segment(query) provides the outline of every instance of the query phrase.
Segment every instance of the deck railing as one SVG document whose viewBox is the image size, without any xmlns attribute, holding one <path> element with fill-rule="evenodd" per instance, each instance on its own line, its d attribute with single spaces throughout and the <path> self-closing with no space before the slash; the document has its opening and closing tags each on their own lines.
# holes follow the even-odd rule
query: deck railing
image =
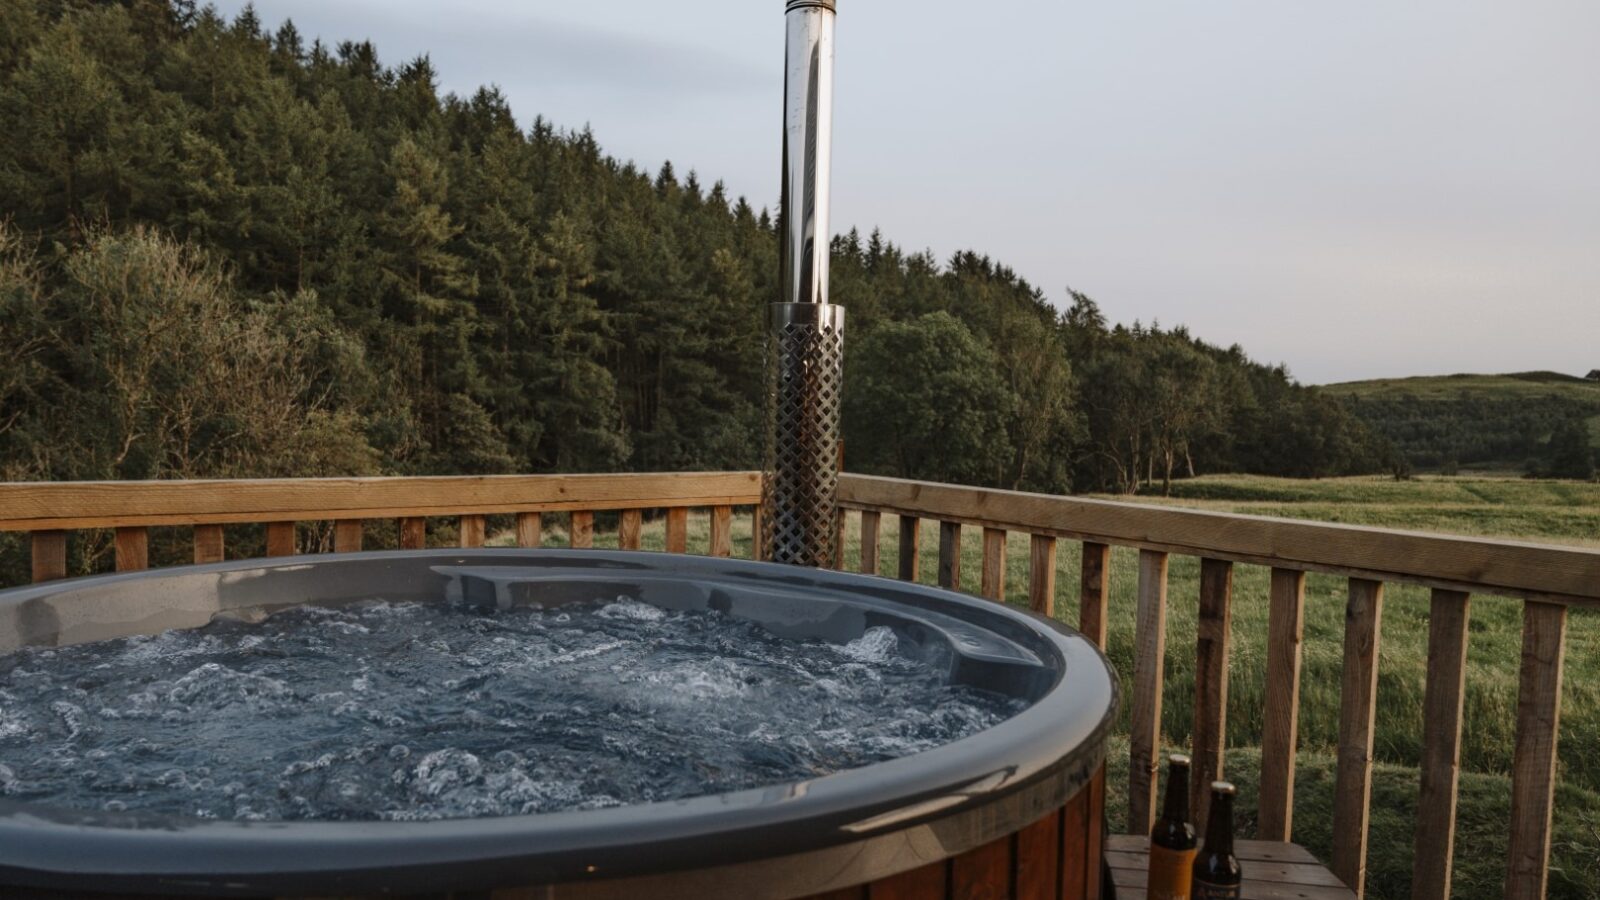
<svg viewBox="0 0 1600 900">
<path fill-rule="evenodd" d="M 1144 833 L 1154 820 L 1165 655 L 1168 563 L 1173 554 L 1200 558 L 1193 736 L 1195 815 L 1204 821 L 1205 782 L 1222 776 L 1234 563 L 1271 567 L 1266 682 L 1257 838 L 1288 841 L 1292 826 L 1305 582 L 1308 571 L 1348 577 L 1333 826 L 1332 868 L 1359 895 L 1365 879 L 1380 626 L 1386 582 L 1432 587 L 1412 897 L 1445 899 L 1450 895 L 1470 594 L 1499 595 L 1523 601 L 1523 640 L 1513 763 L 1506 898 L 1542 898 L 1547 878 L 1567 608 L 1600 604 L 1600 551 L 1376 529 L 850 475 L 841 478 L 841 506 L 860 517 L 860 568 L 877 573 L 883 516 L 898 518 L 899 578 L 917 579 L 922 519 L 938 521 L 938 582 L 951 588 L 961 585 L 961 529 L 983 528 L 981 594 L 1003 598 L 1007 532 L 1030 534 L 1029 599 L 1036 612 L 1054 613 L 1057 541 L 1082 541 L 1079 629 L 1104 647 L 1113 546 L 1135 548 L 1139 555 L 1133 673 L 1123 673 L 1131 703 L 1127 830 Z M 425 547 L 427 517 L 455 517 L 461 547 L 482 545 L 487 515 L 512 515 L 518 546 L 540 546 L 542 512 L 569 512 L 570 547 L 592 547 L 595 511 L 618 511 L 617 546 L 639 547 L 643 510 L 665 510 L 665 550 L 685 552 L 689 509 L 710 508 L 710 554 L 731 556 L 733 509 L 759 501 L 758 473 L 312 479 L 185 482 L 0 484 L 0 531 L 31 532 L 34 581 L 66 576 L 68 533 L 80 529 L 115 529 L 115 568 L 130 571 L 148 566 L 149 527 L 192 526 L 195 562 L 222 560 L 225 524 L 265 523 L 267 555 L 294 554 L 296 522 L 331 521 L 335 551 L 363 549 L 365 520 L 396 519 L 399 547 Z"/>
</svg>

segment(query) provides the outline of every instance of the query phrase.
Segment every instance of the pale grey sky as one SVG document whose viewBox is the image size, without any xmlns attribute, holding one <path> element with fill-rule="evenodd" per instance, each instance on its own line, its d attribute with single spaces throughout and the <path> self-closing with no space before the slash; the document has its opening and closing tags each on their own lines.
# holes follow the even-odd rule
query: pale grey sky
<svg viewBox="0 0 1600 900">
<path fill-rule="evenodd" d="M 1094 296 L 1113 320 L 1188 324 L 1196 335 L 1279 363 L 1310 383 L 1370 377 L 1547 368 L 1581 374 L 1600 365 L 1600 5 L 1589 0 L 1357 0 L 1341 3 L 1228 0 L 1216 3 L 839 0 L 833 227 L 879 228 L 908 249 L 977 249 L 1010 265 L 1061 304 L 1068 285 Z M 258 0 L 255 8 L 269 26 L 291 17 L 307 37 L 372 39 L 389 65 L 430 53 L 445 89 L 467 94 L 484 82 L 500 85 L 524 124 L 540 113 L 561 127 L 591 126 L 605 151 L 654 170 L 665 158 L 761 205 L 776 206 L 784 18 L 779 0 L 592 0 L 588 3 L 493 0 Z"/>
</svg>

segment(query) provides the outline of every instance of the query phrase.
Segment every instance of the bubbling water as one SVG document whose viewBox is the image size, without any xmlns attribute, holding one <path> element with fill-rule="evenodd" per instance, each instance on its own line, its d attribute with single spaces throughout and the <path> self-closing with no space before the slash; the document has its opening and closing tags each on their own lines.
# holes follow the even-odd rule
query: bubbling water
<svg viewBox="0 0 1600 900">
<path fill-rule="evenodd" d="M 945 670 L 906 652 L 892 629 L 876 626 L 845 645 L 781 639 L 754 624 L 711 611 L 670 612 L 625 597 L 546 610 L 533 607 L 496 611 L 445 604 L 367 602 L 331 608 L 300 606 L 257 622 L 217 621 L 203 628 L 53 649 L 24 649 L 0 660 L 0 797 L 60 806 L 246 820 L 419 820 L 525 814 L 670 800 L 809 778 L 917 753 L 990 727 L 1020 710 L 1024 702 L 947 681 Z"/>
</svg>

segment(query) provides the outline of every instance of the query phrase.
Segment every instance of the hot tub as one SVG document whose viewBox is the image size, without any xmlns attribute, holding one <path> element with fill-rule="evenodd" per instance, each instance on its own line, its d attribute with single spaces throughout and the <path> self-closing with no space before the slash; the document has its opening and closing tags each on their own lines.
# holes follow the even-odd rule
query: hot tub
<svg viewBox="0 0 1600 900">
<path fill-rule="evenodd" d="M 673 801 L 540 814 L 428 821 L 236 821 L 47 806 L 0 798 L 0 884 L 6 896 L 180 895 L 263 896 L 451 894 L 518 898 L 984 896 L 1084 897 L 1098 880 L 1101 815 L 1097 780 L 1116 697 L 1116 681 L 1099 651 L 1086 638 L 1043 618 L 952 592 L 873 577 L 733 560 L 632 552 L 487 549 L 350 554 L 246 561 L 62 581 L 0 593 L 0 654 L 202 626 L 219 616 L 238 617 L 310 604 L 329 606 L 375 598 L 399 602 L 538 603 L 546 607 L 622 594 L 666 610 L 713 609 L 786 638 L 848 642 L 875 626 L 941 651 L 952 680 L 1027 701 L 1021 712 L 969 737 L 910 756 L 806 780 Z"/>
</svg>

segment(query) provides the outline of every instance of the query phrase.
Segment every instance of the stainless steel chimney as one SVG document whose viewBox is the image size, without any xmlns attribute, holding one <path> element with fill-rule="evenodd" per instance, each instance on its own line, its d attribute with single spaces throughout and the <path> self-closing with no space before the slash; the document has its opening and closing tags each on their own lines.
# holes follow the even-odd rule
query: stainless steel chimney
<svg viewBox="0 0 1600 900">
<path fill-rule="evenodd" d="M 828 303 L 829 211 L 835 0 L 786 0 L 787 32 L 783 155 L 779 226 L 782 299 L 771 308 L 770 369 L 767 452 L 759 538 L 765 560 L 831 569 L 837 560 L 837 496 L 843 363 L 843 309 Z"/>
</svg>

